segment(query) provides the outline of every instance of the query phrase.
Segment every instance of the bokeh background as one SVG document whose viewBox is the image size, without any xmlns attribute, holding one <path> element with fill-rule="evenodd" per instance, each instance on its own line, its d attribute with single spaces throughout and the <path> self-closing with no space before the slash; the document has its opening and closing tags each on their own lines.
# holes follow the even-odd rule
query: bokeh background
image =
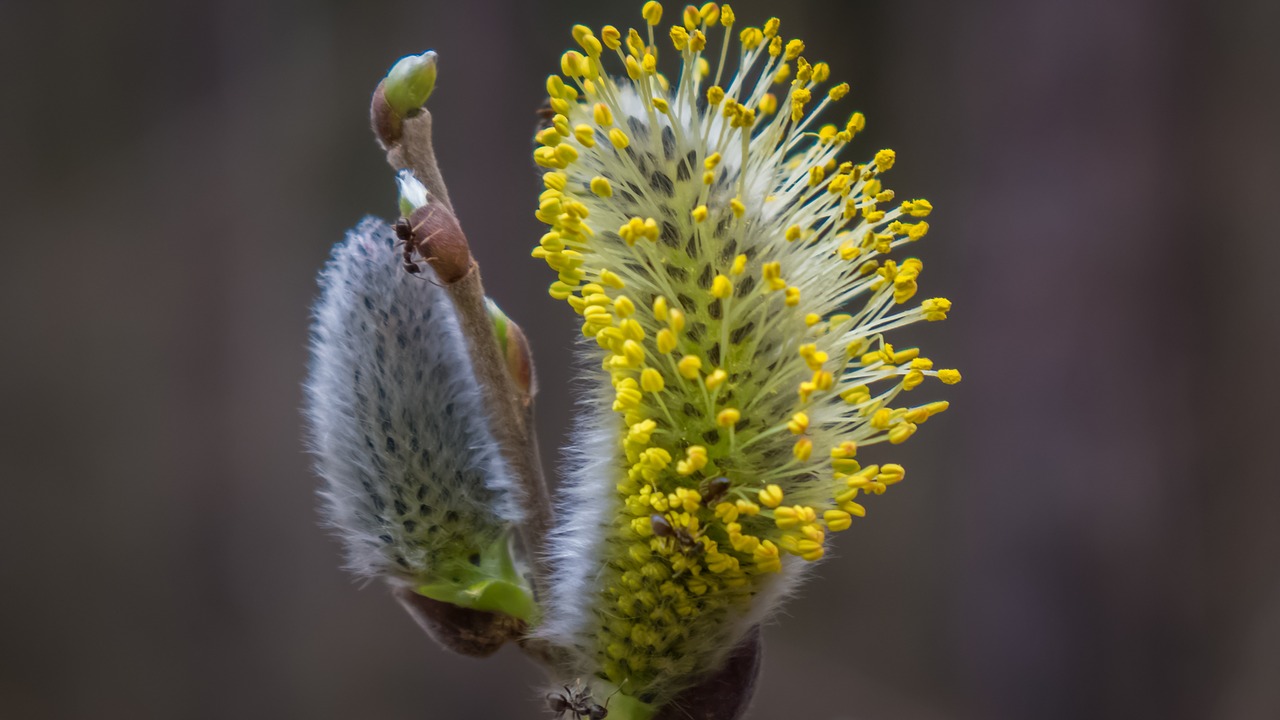
<svg viewBox="0 0 1280 720">
<path fill-rule="evenodd" d="M 571 24 L 638 23 L 640 2 L 233 0 L 194 2 L 0 1 L 0 339 L 0 718 L 536 718 L 540 674 L 512 649 L 484 662 L 450 656 L 432 645 L 378 586 L 360 587 L 338 569 L 339 547 L 319 529 L 298 411 L 315 274 L 332 244 L 365 213 L 394 213 L 393 179 L 367 128 L 367 94 L 396 57 L 433 46 L 443 58 L 434 108 L 442 170 L 493 295 L 532 336 L 543 390 L 539 405 L 545 458 L 555 458 L 571 419 L 567 369 L 574 318 L 544 293 L 549 274 L 527 254 L 538 236 L 530 136 L 545 74 L 555 70 Z M 858 151 L 899 150 L 891 186 L 935 202 L 922 291 L 955 299 L 953 318 L 917 334 L 936 358 L 964 369 L 965 383 L 944 391 L 954 406 L 902 449 L 911 476 L 838 542 L 839 556 L 767 632 L 766 671 L 752 719 L 1280 718 L 1280 482 L 1275 471 L 1280 244 L 1271 218 L 1280 193 L 1280 6 L 1272 0 L 755 1 L 733 3 L 744 24 L 774 15 L 853 86 L 852 104 L 871 119 Z"/>
</svg>

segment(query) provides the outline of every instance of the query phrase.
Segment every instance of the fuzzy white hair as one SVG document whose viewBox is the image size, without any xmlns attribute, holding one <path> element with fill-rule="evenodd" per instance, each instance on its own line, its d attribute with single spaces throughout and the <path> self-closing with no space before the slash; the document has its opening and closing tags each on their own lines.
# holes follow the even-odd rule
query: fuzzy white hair
<svg viewBox="0 0 1280 720">
<path fill-rule="evenodd" d="M 424 577 L 437 557 L 478 551 L 498 538 L 506 527 L 521 520 L 521 494 L 498 451 L 452 302 L 427 267 L 419 276 L 405 272 L 395 236 L 385 222 L 367 217 L 337 245 L 319 279 L 321 294 L 313 313 L 310 374 L 305 386 L 311 448 L 322 483 L 322 514 L 346 545 L 347 567 L 361 577 L 388 575 L 412 579 Z"/>
</svg>

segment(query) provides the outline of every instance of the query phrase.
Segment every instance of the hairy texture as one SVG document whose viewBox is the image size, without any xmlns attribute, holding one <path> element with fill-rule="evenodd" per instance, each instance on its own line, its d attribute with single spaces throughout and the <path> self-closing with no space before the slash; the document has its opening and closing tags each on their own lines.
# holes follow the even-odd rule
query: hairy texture
<svg viewBox="0 0 1280 720">
<path fill-rule="evenodd" d="M 511 480 L 491 433 L 453 306 L 428 272 L 416 277 L 402 270 L 400 249 L 390 228 L 382 221 L 367 218 L 338 245 L 320 278 L 321 296 L 315 308 L 311 342 L 312 360 L 306 391 L 311 446 L 324 484 L 320 493 L 325 517 L 346 544 L 348 569 L 363 577 L 387 575 L 419 582 L 431 580 L 442 565 L 474 558 L 501 539 L 508 525 L 521 521 L 519 492 Z"/>
</svg>

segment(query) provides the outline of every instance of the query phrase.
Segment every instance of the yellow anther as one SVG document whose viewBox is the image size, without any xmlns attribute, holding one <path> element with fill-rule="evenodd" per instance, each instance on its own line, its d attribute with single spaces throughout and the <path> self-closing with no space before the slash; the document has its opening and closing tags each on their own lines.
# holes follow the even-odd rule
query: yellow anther
<svg viewBox="0 0 1280 720">
<path fill-rule="evenodd" d="M 670 329 L 664 328 L 657 333 L 656 338 L 656 343 L 659 353 L 666 354 L 674 350 L 677 344 L 676 338 Z"/>
<path fill-rule="evenodd" d="M 645 72 L 651 74 L 656 73 L 656 63 L 657 61 L 656 56 L 651 53 L 646 53 L 642 60 L 642 66 Z"/>
<path fill-rule="evenodd" d="M 896 153 L 890 149 L 883 149 L 877 153 L 874 160 L 877 170 L 881 172 L 886 171 L 892 168 L 896 160 Z"/>
<path fill-rule="evenodd" d="M 618 384 L 615 400 L 612 408 L 616 411 L 624 411 L 639 407 L 641 403 L 642 398 L 638 384 L 633 378 L 625 378 Z"/>
<path fill-rule="evenodd" d="M 771 57 L 776 57 L 780 55 L 783 48 L 783 44 L 780 37 L 773 37 L 770 41 L 768 47 L 768 52 Z"/>
<path fill-rule="evenodd" d="M 641 422 L 631 425 L 628 430 L 627 441 L 639 445 L 645 445 L 649 443 L 652 434 L 655 430 L 657 426 L 655 420 L 647 419 Z"/>
<path fill-rule="evenodd" d="M 804 319 L 806 326 L 811 327 L 821 322 L 821 316 L 816 313 L 807 313 Z"/>
<path fill-rule="evenodd" d="M 840 396 L 847 404 L 861 404 L 870 400 L 870 392 L 866 385 L 859 385 L 841 392 Z"/>
<path fill-rule="evenodd" d="M 780 26 L 780 21 L 777 17 L 772 17 L 764 24 L 763 33 L 764 37 L 769 38 L 775 37 L 778 33 Z"/>
<path fill-rule="evenodd" d="M 736 197 L 730 200 L 730 206 L 732 211 L 736 217 L 741 217 L 745 212 L 745 204 L 738 198 Z"/>
<path fill-rule="evenodd" d="M 561 96 L 566 87 L 561 77 L 557 75 L 550 75 L 546 81 L 546 90 L 550 98 L 557 98 Z"/>
<path fill-rule="evenodd" d="M 833 101 L 839 101 L 849 93 L 850 87 L 848 83 L 841 83 L 841 84 L 831 87 L 828 92 L 829 98 Z"/>
<path fill-rule="evenodd" d="M 774 261 L 775 262 L 764 263 L 761 268 L 762 278 L 766 283 L 768 291 L 774 291 L 781 290 L 787 286 L 785 282 L 780 275 L 780 262 Z"/>
<path fill-rule="evenodd" d="M 889 427 L 892 419 L 892 411 L 887 408 L 882 408 L 873 413 L 869 424 L 873 428 L 879 430 L 884 430 Z"/>
<path fill-rule="evenodd" d="M 793 39 L 786 44 L 785 53 L 785 59 L 789 61 L 796 60 L 804 50 L 805 46 L 804 42 L 799 39 Z"/>
<path fill-rule="evenodd" d="M 862 505 L 852 501 L 847 501 L 840 503 L 840 509 L 846 511 L 851 515 L 857 517 L 865 517 L 866 511 Z"/>
<path fill-rule="evenodd" d="M 811 98 L 811 94 L 808 90 L 802 89 L 795 89 L 791 95 L 791 118 L 793 122 L 797 122 L 803 118 L 804 114 L 804 108 Z"/>
<path fill-rule="evenodd" d="M 852 523 L 852 517 L 850 513 L 842 510 L 828 510 L 823 513 L 823 518 L 827 528 L 834 532 L 839 532 L 848 529 Z"/>
<path fill-rule="evenodd" d="M 629 298 L 624 295 L 620 295 L 613 300 L 613 306 L 615 311 L 619 317 L 628 317 L 634 313 L 635 309 L 635 305 Z"/>
<path fill-rule="evenodd" d="M 595 122 L 603 127 L 611 125 L 613 120 L 611 111 L 608 106 L 603 103 L 597 103 L 593 109 L 593 115 Z"/>
<path fill-rule="evenodd" d="M 925 217 L 929 215 L 933 209 L 931 203 L 927 200 L 921 199 L 903 202 L 901 207 L 902 211 L 914 217 Z"/>
<path fill-rule="evenodd" d="M 725 299 L 731 297 L 733 293 L 733 286 L 729 278 L 722 274 L 718 274 L 714 279 L 712 285 L 711 292 L 714 297 L 721 299 Z"/>
<path fill-rule="evenodd" d="M 698 378 L 700 369 L 702 364 L 700 358 L 696 356 L 686 355 L 678 362 L 677 367 L 680 374 L 685 378 L 691 380 L 695 380 Z"/>
<path fill-rule="evenodd" d="M 566 51 L 561 58 L 561 70 L 564 75 L 572 77 L 582 77 L 587 75 L 588 62 L 584 56 L 576 51 Z"/>
<path fill-rule="evenodd" d="M 865 117 L 861 112 L 856 112 L 851 115 L 850 119 L 846 125 L 846 130 L 852 134 L 855 134 L 862 131 L 865 127 L 866 122 Z"/>
<path fill-rule="evenodd" d="M 660 372 L 653 368 L 645 368 L 642 372 L 640 378 L 640 383 L 641 387 L 645 392 L 654 393 L 660 392 L 664 389 L 665 385 L 664 379 Z"/>
<path fill-rule="evenodd" d="M 718 106 L 723 100 L 725 96 L 725 91 L 719 85 L 714 85 L 709 87 L 706 93 L 709 105 L 713 107 Z M 708 169 L 714 168 L 714 165 L 708 165 Z M 715 153 L 714 156 L 719 158 L 719 153 Z"/>
<path fill-rule="evenodd" d="M 953 304 L 945 298 L 933 298 L 923 302 L 921 306 L 926 320 L 931 322 L 945 320 Z"/>
<path fill-rule="evenodd" d="M 612 196 L 612 188 L 608 179 L 601 176 L 596 176 L 591 180 L 590 187 L 591 191 L 596 195 L 603 198 L 607 198 Z"/>
<path fill-rule="evenodd" d="M 721 11 L 719 6 L 714 2 L 709 2 L 702 5 L 699 11 L 702 21 L 708 25 L 714 25 L 719 18 Z"/>
<path fill-rule="evenodd" d="M 717 368 L 706 377 L 705 382 L 708 389 L 714 390 L 721 386 L 729 378 L 725 370 Z"/>
<path fill-rule="evenodd" d="M 642 75 L 642 69 L 640 63 L 632 56 L 626 56 L 624 63 L 625 69 L 629 78 L 634 81 L 640 79 Z"/>
<path fill-rule="evenodd" d="M 611 50 L 617 50 L 621 44 L 621 35 L 617 28 L 611 25 L 607 25 L 602 28 L 601 35 L 604 46 Z"/>
<path fill-rule="evenodd" d="M 615 127 L 609 131 L 609 135 L 610 141 L 615 148 L 624 149 L 628 147 L 629 143 L 629 139 L 625 132 L 620 129 Z"/>
<path fill-rule="evenodd" d="M 796 84 L 801 85 L 808 85 L 812 78 L 812 67 L 804 58 L 800 57 L 796 59 L 797 65 L 797 77 Z"/>
<path fill-rule="evenodd" d="M 635 339 L 626 339 L 623 344 L 622 358 L 629 367 L 638 367 L 643 364 L 644 356 L 644 351 L 642 346 Z"/>
<path fill-rule="evenodd" d="M 580 124 L 574 128 L 574 136 L 581 144 L 588 148 L 594 147 L 595 143 L 594 130 L 590 125 L 584 124 Z"/>
<path fill-rule="evenodd" d="M 738 254 L 735 258 L 730 270 L 730 274 L 735 275 L 741 275 L 745 270 L 748 259 L 745 254 Z"/>
<path fill-rule="evenodd" d="M 761 99 L 759 105 L 760 110 L 766 115 L 773 115 L 777 110 L 777 97 L 771 93 L 766 93 Z"/>
<path fill-rule="evenodd" d="M 734 425 L 739 422 L 741 416 L 740 411 L 734 408 L 728 408 L 718 413 L 716 419 L 717 425 L 724 427 L 729 427 Z"/>
<path fill-rule="evenodd" d="M 911 370 L 902 378 L 902 386 L 904 390 L 909 391 L 920 385 L 924 381 L 924 376 L 922 372 L 918 370 Z"/>
<path fill-rule="evenodd" d="M 810 168 L 809 173 L 808 185 L 811 187 L 816 187 L 821 184 L 825 177 L 825 169 L 821 166 L 814 166 Z"/>
<path fill-rule="evenodd" d="M 787 424 L 788 430 L 793 434 L 800 435 L 807 431 L 809 424 L 809 419 L 806 413 L 798 412 L 792 416 L 791 420 Z"/>
<path fill-rule="evenodd" d="M 796 459 L 803 462 L 809 460 L 813 449 L 813 443 L 808 437 L 802 437 L 793 445 L 793 454 Z"/>
<path fill-rule="evenodd" d="M 693 210 L 691 214 L 694 221 L 698 223 L 704 222 L 708 216 L 708 209 L 706 205 L 700 205 Z"/>
<path fill-rule="evenodd" d="M 830 68 L 828 64 L 824 62 L 819 62 L 813 66 L 813 81 L 817 83 L 822 83 L 829 79 L 830 73 Z"/>
<path fill-rule="evenodd" d="M 842 260 L 849 261 L 856 259 L 861 253 L 860 248 L 854 244 L 846 241 L 839 246 L 838 251 L 838 255 Z"/>
<path fill-rule="evenodd" d="M 566 165 L 571 164 L 578 159 L 578 151 L 571 145 L 562 143 L 555 148 L 556 157 L 562 161 Z"/>
<path fill-rule="evenodd" d="M 682 51 L 687 47 L 689 39 L 688 33 L 684 27 L 678 26 L 672 26 L 669 34 L 674 47 L 677 51 Z"/>
<path fill-rule="evenodd" d="M 652 102 L 655 108 L 661 113 L 666 114 L 669 112 L 669 104 L 664 98 L 658 97 L 653 97 Z"/>
<path fill-rule="evenodd" d="M 677 463 L 677 474 L 683 476 L 687 476 L 699 471 L 708 464 L 708 455 L 705 447 L 701 446 L 690 446 L 686 451 L 686 459 Z M 719 505 L 716 512 L 720 516 Z M 690 513 L 697 508 L 689 509 Z M 736 518 L 736 508 L 735 510 L 735 520 Z M 728 507 L 733 508 L 732 504 Z"/>
<path fill-rule="evenodd" d="M 783 62 L 777 69 L 772 79 L 773 84 L 781 84 L 785 82 L 789 79 L 791 71 L 791 67 L 789 63 Z"/>
<path fill-rule="evenodd" d="M 660 24 L 663 11 L 662 5 L 654 0 L 650 0 L 642 6 L 642 16 L 651 27 Z"/>
<path fill-rule="evenodd" d="M 765 39 L 763 33 L 759 28 L 747 27 L 740 32 L 739 38 L 744 50 L 750 51 L 756 49 Z"/>
<path fill-rule="evenodd" d="M 682 16 L 682 20 L 686 29 L 691 31 L 695 28 L 699 26 L 702 20 L 697 7 L 691 5 L 685 7 Z"/>
<path fill-rule="evenodd" d="M 671 309 L 669 312 L 668 325 L 674 333 L 679 333 L 685 328 L 685 315 L 680 309 Z"/>
<path fill-rule="evenodd" d="M 600 272 L 600 278 L 601 282 L 613 288 L 618 289 L 625 287 L 624 281 L 615 273 L 606 269 Z"/>
<path fill-rule="evenodd" d="M 639 33 L 635 28 L 629 28 L 626 43 L 630 54 L 636 57 L 640 57 L 644 54 L 646 46 Z"/>
<path fill-rule="evenodd" d="M 706 38 L 704 34 L 701 30 L 695 30 L 690 37 L 689 44 L 689 48 L 694 52 L 701 52 L 706 47 Z"/>
<path fill-rule="evenodd" d="M 563 138 L 553 126 L 539 131 L 535 135 L 535 140 L 544 146 L 553 147 L 559 144 Z"/>
<path fill-rule="evenodd" d="M 565 165 L 556 154 L 554 148 L 548 147 L 540 147 L 535 150 L 534 155 L 534 160 L 539 166 L 559 169 L 563 169 Z"/>
<path fill-rule="evenodd" d="M 563 173 L 555 172 L 550 172 L 543 175 L 544 185 L 551 190 L 563 191 L 567 186 L 567 178 Z"/>
<path fill-rule="evenodd" d="M 800 298 L 800 289 L 795 286 L 788 286 L 785 291 L 785 305 L 794 307 L 799 304 Z"/>
<path fill-rule="evenodd" d="M 886 464 L 879 467 L 879 472 L 876 476 L 876 481 L 887 485 L 891 485 L 901 481 L 905 476 L 905 469 L 900 464 Z"/>
<path fill-rule="evenodd" d="M 661 322 L 666 322 L 668 318 L 668 304 L 664 296 L 658 296 L 653 302 L 652 308 L 655 319 Z"/>
<path fill-rule="evenodd" d="M 959 383 L 961 380 L 961 375 L 959 371 L 954 369 L 943 369 L 938 371 L 938 378 L 945 384 L 951 385 Z"/>
<path fill-rule="evenodd" d="M 784 495 L 781 487 L 775 484 L 770 484 L 758 493 L 758 499 L 760 504 L 769 508 L 777 508 L 782 502 Z"/>
<path fill-rule="evenodd" d="M 732 26 L 734 23 L 736 18 L 732 9 L 728 4 L 723 4 L 720 9 L 720 21 L 722 25 L 727 28 Z"/>
<path fill-rule="evenodd" d="M 914 434 L 917 428 L 916 424 L 908 422 L 903 422 L 896 425 L 889 430 L 888 437 L 891 444 L 900 444 L 906 441 L 910 436 Z"/>
<path fill-rule="evenodd" d="M 797 225 L 792 225 L 786 229 L 784 236 L 787 242 L 793 242 L 801 238 L 801 228 Z"/>
<path fill-rule="evenodd" d="M 815 389 L 821 391 L 826 391 L 831 389 L 834 384 L 834 375 L 829 371 L 815 371 L 811 382 Z"/>
<path fill-rule="evenodd" d="M 713 183 L 715 179 L 715 175 L 713 171 L 706 171 L 703 175 L 703 184 L 709 185 Z"/>
<path fill-rule="evenodd" d="M 774 510 L 775 524 L 780 530 L 792 530 L 798 528 L 804 523 L 803 516 L 803 506 L 795 506 L 791 507 L 779 507 Z"/>
<path fill-rule="evenodd" d="M 912 241 L 917 241 L 926 235 L 929 229 L 929 224 L 924 221 L 913 224 L 904 226 L 907 231 L 908 239 Z"/>
</svg>

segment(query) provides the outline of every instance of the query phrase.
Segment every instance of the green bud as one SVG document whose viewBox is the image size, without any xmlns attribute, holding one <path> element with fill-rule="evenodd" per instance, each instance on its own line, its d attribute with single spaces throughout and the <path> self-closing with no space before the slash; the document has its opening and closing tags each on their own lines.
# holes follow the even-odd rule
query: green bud
<svg viewBox="0 0 1280 720">
<path fill-rule="evenodd" d="M 428 51 L 420 55 L 407 56 L 399 60 L 391 69 L 385 78 L 385 98 L 387 103 L 396 114 L 402 117 L 418 110 L 423 106 L 433 91 L 437 74 L 437 54 L 433 51 Z"/>
</svg>

